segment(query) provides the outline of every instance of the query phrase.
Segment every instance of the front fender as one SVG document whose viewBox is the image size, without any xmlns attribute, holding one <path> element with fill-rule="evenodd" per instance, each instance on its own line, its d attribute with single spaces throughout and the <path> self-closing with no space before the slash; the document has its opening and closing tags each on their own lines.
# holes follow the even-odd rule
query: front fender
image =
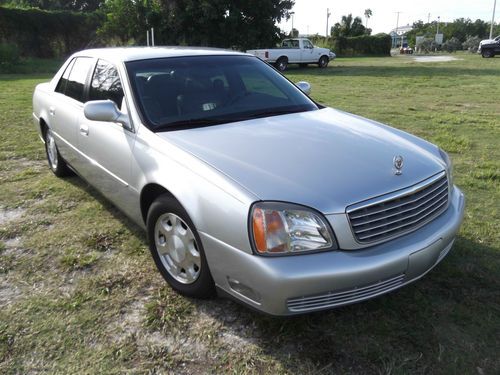
<svg viewBox="0 0 500 375">
<path fill-rule="evenodd" d="M 161 186 L 170 192 L 182 205 L 199 231 L 207 233 L 220 240 L 248 253 L 252 252 L 248 238 L 247 224 L 249 208 L 254 201 L 259 200 L 256 196 L 247 191 L 223 174 L 197 158 L 162 139 L 153 133 L 138 137 L 134 152 L 134 159 L 133 174 L 137 179 L 139 193 L 149 184 L 153 183 Z"/>
</svg>

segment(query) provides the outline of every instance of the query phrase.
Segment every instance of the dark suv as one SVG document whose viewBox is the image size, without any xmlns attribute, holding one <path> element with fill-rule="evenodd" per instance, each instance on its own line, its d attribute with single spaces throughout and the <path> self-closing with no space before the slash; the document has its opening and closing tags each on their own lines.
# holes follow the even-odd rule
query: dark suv
<svg viewBox="0 0 500 375">
<path fill-rule="evenodd" d="M 481 42 L 478 49 L 478 53 L 481 53 L 482 57 L 489 58 L 489 57 L 493 57 L 497 54 L 500 54 L 500 35 L 495 38 L 489 40 L 485 40 Z"/>
</svg>

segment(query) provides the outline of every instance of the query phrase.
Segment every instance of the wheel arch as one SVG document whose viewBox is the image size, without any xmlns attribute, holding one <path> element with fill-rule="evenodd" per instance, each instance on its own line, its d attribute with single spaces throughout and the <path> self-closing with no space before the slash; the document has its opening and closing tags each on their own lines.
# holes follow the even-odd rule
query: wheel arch
<svg viewBox="0 0 500 375">
<path fill-rule="evenodd" d="M 49 127 L 47 123 L 43 117 L 40 117 L 39 122 L 39 133 L 41 136 L 43 142 L 45 142 L 45 137 L 47 130 Z"/>
<path fill-rule="evenodd" d="M 140 195 L 140 209 L 142 218 L 145 225 L 147 225 L 147 217 L 149 209 L 154 201 L 161 195 L 166 195 L 174 199 L 182 206 L 178 199 L 165 187 L 157 183 L 147 183 L 142 189 Z"/>
</svg>

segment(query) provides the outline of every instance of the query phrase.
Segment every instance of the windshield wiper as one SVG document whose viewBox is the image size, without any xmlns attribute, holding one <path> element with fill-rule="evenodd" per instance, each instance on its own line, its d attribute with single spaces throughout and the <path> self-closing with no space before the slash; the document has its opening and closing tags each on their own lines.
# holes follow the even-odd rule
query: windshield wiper
<svg viewBox="0 0 500 375">
<path fill-rule="evenodd" d="M 155 131 L 166 130 L 176 130 L 188 128 L 193 127 L 201 127 L 206 126 L 223 124 L 229 122 L 233 121 L 229 119 L 219 118 L 201 118 L 199 119 L 193 119 L 181 120 L 168 123 L 160 125 L 154 128 Z"/>
</svg>

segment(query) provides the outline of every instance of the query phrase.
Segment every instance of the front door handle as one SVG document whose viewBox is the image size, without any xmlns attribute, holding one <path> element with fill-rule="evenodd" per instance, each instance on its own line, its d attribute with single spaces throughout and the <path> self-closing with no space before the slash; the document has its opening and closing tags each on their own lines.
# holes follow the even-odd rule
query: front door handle
<svg viewBox="0 0 500 375">
<path fill-rule="evenodd" d="M 85 135 L 83 136 L 88 136 L 89 132 L 89 128 L 88 125 L 83 124 L 81 125 L 80 126 L 80 134 Z"/>
<path fill-rule="evenodd" d="M 52 116 L 56 115 L 55 114 L 55 107 L 50 107 L 49 110 L 49 114 Z"/>
</svg>

